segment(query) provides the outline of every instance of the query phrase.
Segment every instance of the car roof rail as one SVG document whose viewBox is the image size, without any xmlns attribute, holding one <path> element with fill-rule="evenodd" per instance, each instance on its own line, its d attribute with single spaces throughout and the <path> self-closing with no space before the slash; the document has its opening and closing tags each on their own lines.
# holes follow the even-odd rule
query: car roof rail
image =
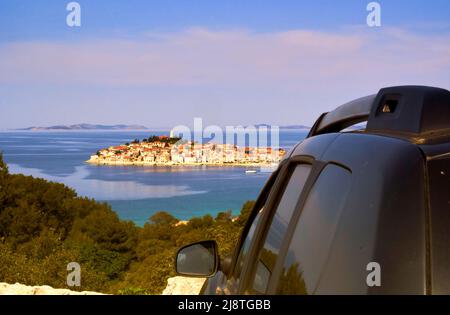
<svg viewBox="0 0 450 315">
<path fill-rule="evenodd" d="M 445 133 L 450 133 L 450 92 L 444 89 L 424 86 L 396 86 L 383 88 L 376 94 L 360 98 L 340 106 L 334 110 L 321 115 L 309 132 L 308 137 L 328 133 L 338 132 L 351 126 L 362 122 L 367 121 L 366 131 L 375 133 L 416 137 L 421 136 L 425 137 Z"/>
<path fill-rule="evenodd" d="M 322 114 L 310 130 L 308 137 L 320 134 L 338 132 L 350 126 L 366 121 L 368 119 L 376 94 L 374 94 L 351 101 L 338 107 L 334 110 L 330 112 Z"/>
</svg>

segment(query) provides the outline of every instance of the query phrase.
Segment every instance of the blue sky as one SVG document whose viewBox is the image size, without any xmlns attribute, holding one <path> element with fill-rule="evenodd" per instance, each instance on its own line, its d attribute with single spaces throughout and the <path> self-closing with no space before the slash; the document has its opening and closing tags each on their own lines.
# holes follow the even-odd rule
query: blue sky
<svg viewBox="0 0 450 315">
<path fill-rule="evenodd" d="M 203 117 L 206 124 L 246 124 L 259 123 L 288 124 L 311 124 L 319 114 L 353 98 L 375 92 L 383 86 L 398 84 L 426 84 L 450 88 L 450 2 L 445 0 L 429 1 L 379 1 L 382 9 L 382 27 L 369 29 L 366 24 L 366 5 L 371 1 L 285 1 L 243 0 L 115 1 L 110 0 L 80 1 L 82 25 L 79 29 L 66 26 L 66 4 L 70 1 L 42 0 L 32 1 L 22 0 L 10 1 L 0 0 L 0 129 L 65 123 L 138 123 L 153 127 L 171 127 L 177 124 L 191 124 L 194 117 Z"/>
<path fill-rule="evenodd" d="M 233 28 L 247 28 L 257 31 L 278 31 L 301 28 L 323 30 L 331 30 L 347 25 L 365 24 L 367 1 L 353 0 L 348 1 L 316 0 L 303 1 L 299 0 L 218 0 L 214 1 L 200 0 L 133 0 L 127 1 L 109 0 L 79 1 L 83 11 L 83 27 L 75 32 L 65 26 L 65 5 L 71 1 L 51 0 L 20 0 L 8 1 L 2 0 L 0 4 L 1 19 L 0 24 L 0 41 L 28 39 L 71 39 L 75 36 L 134 36 L 147 31 L 176 31 L 195 26 L 201 26 L 218 30 Z M 437 26 L 431 31 L 450 31 L 450 3 L 446 0 L 427 1 L 423 0 L 392 0 L 390 1 L 378 1 L 382 6 L 383 24 L 408 27 L 426 31 L 426 26 Z"/>
</svg>

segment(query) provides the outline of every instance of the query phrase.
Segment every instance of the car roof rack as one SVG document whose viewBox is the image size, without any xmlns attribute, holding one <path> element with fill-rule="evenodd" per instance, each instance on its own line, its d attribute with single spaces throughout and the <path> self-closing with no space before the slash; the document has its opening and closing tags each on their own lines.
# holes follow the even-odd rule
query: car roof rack
<svg viewBox="0 0 450 315">
<path fill-rule="evenodd" d="M 366 132 L 413 137 L 426 137 L 450 133 L 450 92 L 444 89 L 424 86 L 396 86 L 383 88 L 376 94 L 360 98 L 340 106 L 330 112 L 322 114 L 310 130 L 308 137 L 328 133 L 338 132 L 350 126 L 367 121 Z"/>
</svg>

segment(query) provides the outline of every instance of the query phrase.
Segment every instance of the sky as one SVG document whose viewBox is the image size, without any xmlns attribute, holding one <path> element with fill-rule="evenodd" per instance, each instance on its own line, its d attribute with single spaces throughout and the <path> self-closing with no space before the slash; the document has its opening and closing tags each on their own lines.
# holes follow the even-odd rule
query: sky
<svg viewBox="0 0 450 315">
<path fill-rule="evenodd" d="M 140 124 L 153 128 L 171 128 L 179 124 L 192 125 L 194 117 L 202 117 L 204 125 L 245 125 L 263 123 L 282 125 L 302 124 L 310 126 L 319 115 L 355 98 L 375 93 L 382 87 L 396 85 L 431 85 L 450 89 L 450 2 L 446 0 L 414 0 L 378 1 L 381 7 L 381 27 L 369 27 L 366 22 L 368 1 L 354 0 L 350 1 L 226 0 L 178 0 L 123 1 L 115 0 L 77 1 L 81 8 L 81 27 L 69 27 L 66 23 L 68 1 L 56 0 L 0 0 L 0 129 L 84 123 L 111 124 Z"/>
</svg>

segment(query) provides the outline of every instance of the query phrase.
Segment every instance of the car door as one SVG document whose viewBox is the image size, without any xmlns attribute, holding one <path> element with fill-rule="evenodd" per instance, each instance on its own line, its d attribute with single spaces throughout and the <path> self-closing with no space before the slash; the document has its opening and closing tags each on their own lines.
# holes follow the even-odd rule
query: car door
<svg viewBox="0 0 450 315">
<path fill-rule="evenodd" d="M 351 172 L 343 167 L 333 164 L 326 164 L 304 201 L 303 205 L 298 209 L 292 223 L 293 224 L 284 240 L 279 258 L 266 293 L 275 294 L 308 294 L 341 292 L 340 288 L 346 286 L 341 277 L 336 278 L 325 273 L 329 262 L 330 252 L 351 185 Z M 339 266 L 334 266 L 333 270 L 340 274 Z"/>
<path fill-rule="evenodd" d="M 450 294 L 450 253 L 449 249 L 450 239 L 450 152 L 437 157 L 431 158 L 427 161 L 429 186 L 428 190 L 429 194 L 429 209 L 430 229 L 430 239 L 432 247 L 430 251 L 431 277 L 431 281 L 430 293 L 437 294 Z"/>
<path fill-rule="evenodd" d="M 261 233 L 261 244 L 255 244 L 255 258 L 249 264 L 245 286 L 243 293 L 254 294 L 307 294 L 314 293 L 321 279 L 321 273 L 327 261 L 327 255 L 333 239 L 334 233 L 348 193 L 351 181 L 351 172 L 347 169 L 335 164 L 327 164 L 316 160 L 312 165 L 291 163 L 291 171 L 284 188 L 280 192 L 270 218 L 266 226 L 265 233 Z"/>
<path fill-rule="evenodd" d="M 277 178 L 280 168 L 284 167 L 282 163 L 277 171 L 276 171 L 270 176 L 257 199 L 255 205 L 241 234 L 240 240 L 237 245 L 233 256 L 229 273 L 227 275 L 220 271 L 213 277 L 208 279 L 202 289 L 200 294 L 237 294 L 244 264 L 248 256 L 250 246 L 255 236 L 255 232 L 265 208 L 270 192 Z"/>
<path fill-rule="evenodd" d="M 238 292 L 244 294 L 257 294 L 264 293 L 273 269 L 276 258 L 293 215 L 309 177 L 313 168 L 312 163 L 315 161 L 310 157 L 299 157 L 297 156 L 287 162 L 281 170 L 272 188 L 264 209 L 255 228 L 254 236 L 250 245 L 249 243 L 247 257 L 240 268 Z M 255 285 L 248 288 L 249 274 L 256 275 L 256 281 Z M 261 240 L 265 239 L 265 235 L 270 235 L 266 243 L 262 255 L 260 248 L 261 244 Z M 255 257 L 259 257 L 256 264 Z M 255 267 L 258 272 L 253 272 Z"/>
</svg>

